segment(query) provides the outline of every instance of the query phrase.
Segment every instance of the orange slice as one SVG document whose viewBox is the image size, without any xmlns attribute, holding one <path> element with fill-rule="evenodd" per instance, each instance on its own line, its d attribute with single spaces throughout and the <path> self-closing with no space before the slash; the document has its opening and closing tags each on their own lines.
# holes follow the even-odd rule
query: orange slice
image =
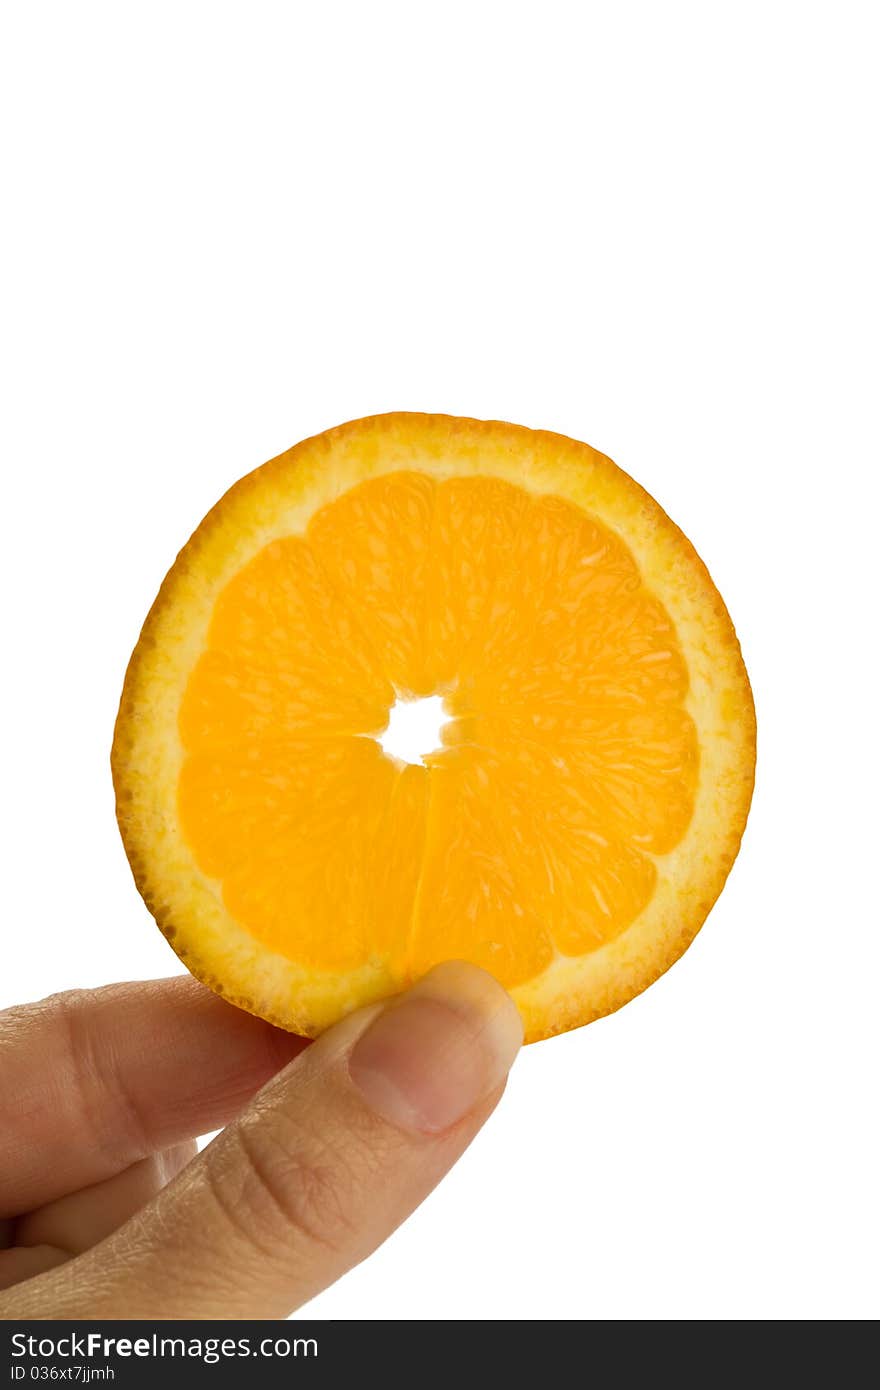
<svg viewBox="0 0 880 1390">
<path fill-rule="evenodd" d="M 314 1035 L 352 1008 L 399 990 L 442 958 L 467 958 L 489 969 L 513 993 L 531 1041 L 589 1021 L 621 1006 L 660 975 L 692 941 L 724 884 L 744 830 L 753 783 L 756 725 L 748 679 L 726 608 L 690 543 L 649 496 L 611 461 L 580 442 L 501 423 L 397 413 L 351 423 L 300 444 L 244 478 L 210 511 L 174 564 L 145 623 L 127 673 L 112 751 L 119 823 L 138 887 L 176 952 L 198 977 L 237 1004 L 289 1029 Z M 386 754 L 378 741 L 395 700 L 442 694 L 450 718 L 440 747 L 411 765 Z"/>
</svg>

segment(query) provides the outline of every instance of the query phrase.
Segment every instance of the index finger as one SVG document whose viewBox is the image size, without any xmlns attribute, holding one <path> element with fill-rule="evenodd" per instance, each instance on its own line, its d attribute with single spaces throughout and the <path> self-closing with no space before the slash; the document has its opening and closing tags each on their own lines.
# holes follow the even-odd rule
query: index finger
<svg viewBox="0 0 880 1390">
<path fill-rule="evenodd" d="M 155 1151 L 223 1126 L 266 1080 L 305 1046 L 305 1042 L 227 1004 L 188 976 L 128 983 L 58 995 L 0 1013 L 0 1217 L 16 1214 L 106 1178 Z"/>
</svg>

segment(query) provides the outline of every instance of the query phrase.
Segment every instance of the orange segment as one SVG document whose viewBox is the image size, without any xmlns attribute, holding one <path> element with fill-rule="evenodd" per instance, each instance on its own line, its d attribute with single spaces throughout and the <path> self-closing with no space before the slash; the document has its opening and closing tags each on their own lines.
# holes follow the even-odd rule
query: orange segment
<svg viewBox="0 0 880 1390">
<path fill-rule="evenodd" d="M 326 733 L 374 731 L 382 728 L 393 693 L 350 609 L 327 582 L 309 546 L 300 538 L 290 536 L 265 546 L 224 586 L 215 603 L 205 648 L 188 680 L 180 714 L 180 735 L 186 750 L 244 744 L 266 737 L 296 737 L 304 731 Z"/>
<path fill-rule="evenodd" d="M 549 963 L 554 951 L 579 956 L 619 936 L 649 901 L 656 879 L 655 864 L 624 835 L 614 837 L 596 790 L 596 777 L 582 776 L 538 746 L 498 737 L 495 751 L 464 744 L 453 757 L 443 753 L 434 764 L 429 836 L 410 969 L 417 974 L 442 958 L 447 939 L 470 935 L 469 956 L 479 947 L 478 963 L 486 965 L 509 988 L 531 978 Z"/>
<path fill-rule="evenodd" d="M 613 826 L 601 799 L 600 778 L 577 770 L 563 758 L 537 745 L 515 740 L 500 745 L 498 754 L 484 755 L 487 774 L 495 783 L 493 801 L 500 830 L 515 868 L 520 895 L 546 927 L 558 953 L 579 956 L 613 940 L 625 930 L 649 901 L 656 879 L 655 863 L 635 846 L 633 837 Z"/>
<path fill-rule="evenodd" d="M 416 978 L 440 960 L 452 958 L 468 959 L 492 972 L 505 986 L 512 987 L 541 973 L 552 960 L 553 950 L 546 926 L 536 915 L 519 890 L 515 848 L 505 837 L 497 816 L 497 799 L 485 761 L 467 747 L 454 754 L 442 755 L 431 768 L 432 783 L 426 848 L 409 956 L 409 974 Z"/>
<path fill-rule="evenodd" d="M 205 520 L 166 580 L 129 667 L 112 754 L 119 821 L 138 883 L 164 931 L 194 972 L 237 1002 L 287 1027 L 314 1034 L 356 1005 L 392 993 L 440 960 L 461 956 L 487 968 L 512 991 L 532 1040 L 618 1008 L 666 969 L 690 942 L 723 885 L 746 821 L 754 768 L 754 713 L 737 641 L 720 597 L 687 540 L 633 480 L 585 445 L 508 425 L 391 415 L 355 423 L 299 446 L 242 481 Z M 377 742 L 395 697 L 439 694 L 451 714 L 442 749 L 409 766 L 384 753 Z"/>
<path fill-rule="evenodd" d="M 528 493 L 498 478 L 471 477 L 446 480 L 437 487 L 428 576 L 428 597 L 425 624 L 428 689 L 453 690 L 474 648 L 477 661 L 497 583 L 510 579 L 506 559 L 516 539 L 529 506 Z"/>
<path fill-rule="evenodd" d="M 460 699 L 475 708 L 508 707 L 512 696 L 517 707 L 531 701 L 544 708 L 573 696 L 578 706 L 583 693 L 590 693 L 591 676 L 598 675 L 596 694 L 606 694 L 617 704 L 621 691 L 608 680 L 612 670 L 629 665 L 645 644 L 660 643 L 666 634 L 675 649 L 671 620 L 642 590 L 640 576 L 631 552 L 612 532 L 574 506 L 555 497 L 535 498 L 505 560 L 503 577 L 497 585 L 485 639 L 462 674 Z M 686 673 L 677 693 L 683 694 L 687 684 Z"/>
<path fill-rule="evenodd" d="M 683 703 L 689 686 L 687 670 L 670 617 L 657 600 L 640 587 L 631 593 L 596 600 L 550 591 L 537 628 L 524 634 L 514 605 L 508 617 L 507 648 L 494 652 L 494 662 L 481 664 L 466 686 L 469 703 L 477 708 L 511 710 L 528 719 L 530 727 L 555 738 L 564 727 L 572 731 L 589 724 L 600 706 L 613 713 L 646 711 L 666 702 Z"/>
<path fill-rule="evenodd" d="M 681 839 L 693 810 L 698 771 L 698 749 L 694 724 L 686 710 L 658 700 L 636 713 L 623 701 L 623 713 L 616 713 L 610 703 L 585 704 L 579 718 L 537 714 L 535 718 L 497 715 L 467 722 L 468 737 L 494 750 L 512 774 L 516 770 L 526 797 L 546 800 L 558 816 L 590 816 L 593 827 L 654 854 L 668 853 Z"/>
<path fill-rule="evenodd" d="M 381 850 L 380 836 L 394 789 L 396 770 L 373 740 L 364 738 L 330 738 L 296 742 L 263 743 L 242 756 L 238 752 L 194 755 L 183 763 L 179 793 L 181 828 L 206 876 L 220 881 L 226 908 L 260 942 L 284 955 L 294 940 L 297 960 L 304 964 L 341 971 L 360 962 L 376 943 L 369 941 L 363 906 L 370 892 L 373 866 Z"/>
<path fill-rule="evenodd" d="M 416 473 L 397 473 L 356 487 L 316 514 L 308 529 L 308 539 L 325 572 L 370 637 L 385 674 L 400 693 L 427 694 L 424 639 L 429 550 L 435 486 L 432 479 Z"/>
</svg>

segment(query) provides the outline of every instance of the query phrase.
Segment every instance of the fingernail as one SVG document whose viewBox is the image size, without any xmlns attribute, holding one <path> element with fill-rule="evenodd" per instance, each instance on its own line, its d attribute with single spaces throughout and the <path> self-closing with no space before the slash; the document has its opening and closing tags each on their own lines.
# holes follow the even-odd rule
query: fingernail
<svg viewBox="0 0 880 1390">
<path fill-rule="evenodd" d="M 383 1010 L 357 1041 L 348 1062 L 351 1079 L 371 1108 L 386 1120 L 401 1128 L 437 1134 L 455 1124 L 503 1082 L 522 1043 L 522 1024 L 511 997 L 485 970 L 462 962 L 448 962 L 435 967 L 406 994 Z"/>
</svg>

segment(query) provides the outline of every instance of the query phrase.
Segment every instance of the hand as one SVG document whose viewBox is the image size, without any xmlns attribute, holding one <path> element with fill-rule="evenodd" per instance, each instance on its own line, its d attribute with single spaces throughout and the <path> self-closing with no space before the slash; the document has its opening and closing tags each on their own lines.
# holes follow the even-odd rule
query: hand
<svg viewBox="0 0 880 1390">
<path fill-rule="evenodd" d="M 285 1316 L 370 1253 L 422 1200 L 460 1155 L 496 1105 L 523 1035 L 513 1002 L 488 974 L 472 966 L 450 962 L 437 967 L 404 996 L 357 1011 L 310 1045 L 224 1003 L 188 977 L 67 994 L 0 1013 L 0 1236 L 0 1316 L 6 1318 L 268 1318 Z M 225 1130 L 198 1156 L 193 1137 L 225 1124 Z"/>
</svg>

